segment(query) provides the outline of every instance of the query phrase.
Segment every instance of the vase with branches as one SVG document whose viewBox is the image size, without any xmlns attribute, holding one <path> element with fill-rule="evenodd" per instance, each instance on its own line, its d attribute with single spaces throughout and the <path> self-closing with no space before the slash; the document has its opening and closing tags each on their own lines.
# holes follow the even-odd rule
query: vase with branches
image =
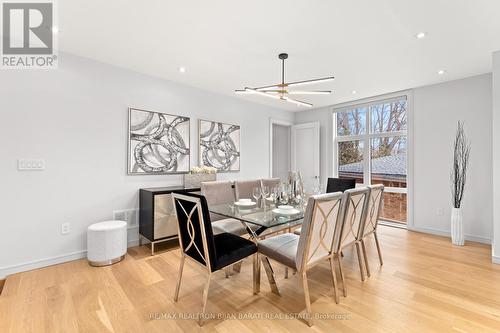
<svg viewBox="0 0 500 333">
<path fill-rule="evenodd" d="M 461 208 L 464 195 L 467 177 L 467 173 L 470 159 L 471 146 L 470 142 L 465 133 L 463 122 L 458 121 L 457 129 L 454 142 L 453 165 L 450 178 L 452 199 L 451 229 L 452 243 L 455 245 L 464 245 L 463 221 Z"/>
</svg>

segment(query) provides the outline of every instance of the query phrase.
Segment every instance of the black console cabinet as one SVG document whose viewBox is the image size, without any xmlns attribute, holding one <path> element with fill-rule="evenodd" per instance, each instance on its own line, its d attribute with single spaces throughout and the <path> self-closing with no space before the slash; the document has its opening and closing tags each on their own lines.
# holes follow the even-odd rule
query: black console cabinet
<svg viewBox="0 0 500 333">
<path fill-rule="evenodd" d="M 177 238 L 177 221 L 171 195 L 172 192 L 187 192 L 185 193 L 199 192 L 201 188 L 167 187 L 158 187 L 156 188 L 148 188 L 140 189 L 139 201 L 139 236 L 142 245 L 142 239 L 145 239 L 151 243 L 151 253 L 154 254 L 154 250 L 155 244 L 161 242 Z"/>
</svg>

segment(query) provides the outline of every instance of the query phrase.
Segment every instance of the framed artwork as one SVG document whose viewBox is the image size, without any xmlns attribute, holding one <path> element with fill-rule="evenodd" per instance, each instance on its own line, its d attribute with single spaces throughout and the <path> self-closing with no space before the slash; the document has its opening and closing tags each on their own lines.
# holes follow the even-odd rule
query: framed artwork
<svg viewBox="0 0 500 333">
<path fill-rule="evenodd" d="M 186 117 L 144 110 L 129 108 L 128 137 L 128 152 L 127 156 L 128 164 L 128 175 L 144 175 L 163 174 L 184 173 L 189 172 L 190 166 L 190 118 Z"/>
<path fill-rule="evenodd" d="M 199 162 L 201 166 L 208 166 L 216 168 L 218 172 L 231 171 L 240 171 L 240 126 L 205 120 L 199 120 Z"/>
</svg>

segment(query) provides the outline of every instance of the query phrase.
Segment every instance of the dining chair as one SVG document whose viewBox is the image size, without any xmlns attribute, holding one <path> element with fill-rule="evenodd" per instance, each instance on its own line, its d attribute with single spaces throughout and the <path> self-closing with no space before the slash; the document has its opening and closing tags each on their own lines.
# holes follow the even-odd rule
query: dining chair
<svg viewBox="0 0 500 333">
<path fill-rule="evenodd" d="M 328 193 L 332 193 L 340 191 L 343 192 L 349 189 L 352 189 L 356 187 L 356 179 L 352 178 L 328 178 L 326 192 Z"/>
<path fill-rule="evenodd" d="M 261 179 L 261 184 L 263 187 L 266 186 L 270 189 L 270 191 L 274 188 L 279 186 L 281 182 L 280 178 L 271 178 L 269 179 Z"/>
<path fill-rule="evenodd" d="M 361 234 L 359 238 L 361 244 L 366 268 L 367 276 L 370 277 L 370 272 L 369 265 L 367 257 L 366 249 L 364 240 L 369 236 L 373 234 L 375 241 L 376 246 L 380 264 L 382 267 L 383 263 L 380 246 L 378 238 L 377 233 L 378 222 L 382 205 L 382 201 L 384 192 L 384 185 L 380 184 L 369 186 L 370 190 L 370 193 L 365 221 Z"/>
<path fill-rule="evenodd" d="M 235 202 L 234 191 L 230 181 L 213 181 L 209 182 L 201 182 L 201 194 L 206 198 L 208 205 L 217 205 L 233 203 Z M 224 217 L 216 214 L 210 213 L 213 228 L 215 233 L 226 232 L 238 235 L 242 235 L 246 234 L 246 228 L 241 222 L 236 219 Z"/>
<path fill-rule="evenodd" d="M 213 181 L 209 182 L 201 182 L 201 194 L 206 198 L 208 205 L 216 205 L 234 203 L 235 200 L 233 187 L 231 181 Z M 210 213 L 214 233 L 223 233 L 225 232 L 241 236 L 249 234 L 248 228 L 252 229 L 252 232 L 259 228 L 257 225 L 246 226 L 239 220 L 232 218 L 227 218 L 216 214 Z M 233 272 L 239 273 L 241 269 L 241 263 L 238 263 L 233 266 Z M 226 271 L 226 276 L 228 279 L 231 274 L 229 267 Z"/>
<path fill-rule="evenodd" d="M 326 194 L 327 193 L 343 192 L 349 189 L 352 189 L 356 187 L 355 179 L 354 178 L 350 179 L 342 178 L 328 178 Z M 301 228 L 297 228 L 294 232 L 296 234 L 300 235 L 301 231 Z"/>
<path fill-rule="evenodd" d="M 202 325 L 207 301 L 211 275 L 215 272 L 238 262 L 251 255 L 254 255 L 254 281 L 253 286 L 255 295 L 257 293 L 256 274 L 258 264 L 257 247 L 254 242 L 230 233 L 225 233 L 213 234 L 211 221 L 206 198 L 203 196 L 190 193 L 184 193 L 182 194 L 173 192 L 172 196 L 178 222 L 178 232 L 181 251 L 180 267 L 173 301 L 177 303 L 179 294 L 185 259 L 187 258 L 200 265 L 206 270 L 207 278 L 203 293 L 203 298 L 201 314 L 199 320 L 200 327 Z"/>
<path fill-rule="evenodd" d="M 258 254 L 270 280 L 270 285 L 274 292 L 279 294 L 279 290 L 276 284 L 273 271 L 269 261 L 269 258 L 297 271 L 302 278 L 307 314 L 307 325 L 312 326 L 311 305 L 307 276 L 307 272 L 316 265 L 329 259 L 334 292 L 335 302 L 339 302 L 337 291 L 337 281 L 335 271 L 333 251 L 335 244 L 335 236 L 342 218 L 342 211 L 343 193 L 339 193 L 317 195 L 309 197 L 303 224 L 301 236 L 290 233 L 277 235 L 258 242 Z M 260 288 L 260 274 L 259 269 L 256 274 L 257 278 L 256 288 Z"/>
<path fill-rule="evenodd" d="M 339 265 L 341 277 L 343 284 L 344 297 L 347 295 L 345 281 L 341 263 L 342 257 L 341 252 L 345 249 L 352 246 L 356 247 L 357 254 L 360 271 L 361 279 L 363 282 L 365 279 L 363 265 L 363 260 L 361 254 L 361 246 L 359 240 L 359 236 L 362 232 L 365 220 L 370 192 L 370 187 L 362 187 L 360 188 L 346 190 L 344 193 L 344 206 L 343 221 L 342 221 L 339 233 L 339 239 L 336 247 L 334 250 L 335 255 L 339 258 Z"/>
<path fill-rule="evenodd" d="M 261 188 L 261 181 L 259 180 L 246 180 L 242 181 L 235 181 L 234 184 L 236 200 L 245 199 L 252 199 L 253 197 L 253 189 L 256 188 Z"/>
</svg>

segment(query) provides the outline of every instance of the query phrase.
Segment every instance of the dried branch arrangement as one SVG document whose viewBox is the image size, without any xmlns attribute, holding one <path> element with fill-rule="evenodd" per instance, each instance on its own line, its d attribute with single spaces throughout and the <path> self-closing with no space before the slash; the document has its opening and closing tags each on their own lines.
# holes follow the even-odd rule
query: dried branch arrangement
<svg viewBox="0 0 500 333">
<path fill-rule="evenodd" d="M 453 166 L 450 177 L 451 185 L 452 203 L 454 208 L 460 208 L 463 199 L 467 176 L 467 172 L 469 164 L 471 147 L 470 141 L 468 139 L 465 134 L 463 122 L 458 121 L 458 125 L 454 142 L 454 147 Z"/>
</svg>

